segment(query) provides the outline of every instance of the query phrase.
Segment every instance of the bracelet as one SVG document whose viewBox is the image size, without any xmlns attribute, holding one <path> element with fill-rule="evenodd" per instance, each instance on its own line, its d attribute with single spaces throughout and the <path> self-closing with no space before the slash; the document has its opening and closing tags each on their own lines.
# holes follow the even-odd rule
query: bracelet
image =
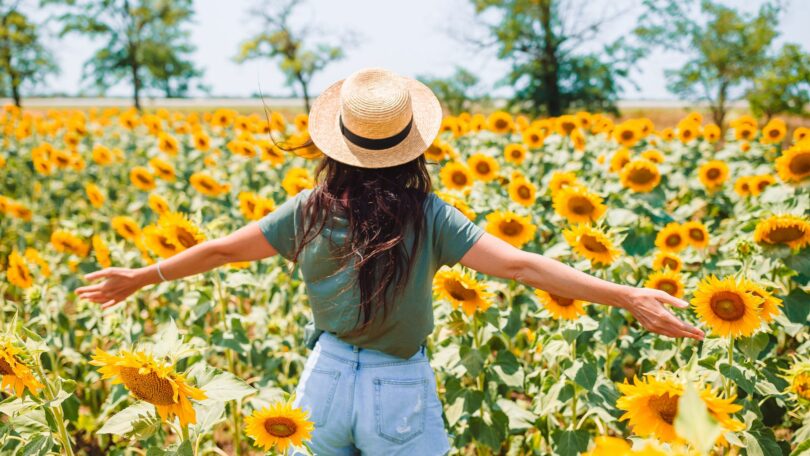
<svg viewBox="0 0 810 456">
<path fill-rule="evenodd" d="M 160 268 L 160 261 L 158 261 L 157 264 L 157 270 L 158 274 L 162 280 L 162 281 L 166 281 L 167 280 L 163 275 Z"/>
</svg>

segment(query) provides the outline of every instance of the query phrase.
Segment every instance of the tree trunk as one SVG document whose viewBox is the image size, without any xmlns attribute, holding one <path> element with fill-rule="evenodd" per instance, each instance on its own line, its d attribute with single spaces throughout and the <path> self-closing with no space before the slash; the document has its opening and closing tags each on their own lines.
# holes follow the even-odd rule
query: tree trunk
<svg viewBox="0 0 810 456">
<path fill-rule="evenodd" d="M 139 66 L 136 57 L 134 53 L 131 56 L 131 70 L 133 82 L 133 100 L 135 108 L 139 111 L 142 110 L 140 101 L 140 97 L 141 81 L 138 74 Z"/>
<path fill-rule="evenodd" d="M 304 100 L 306 113 L 308 114 L 310 110 L 310 99 L 308 91 L 308 85 L 302 75 L 299 72 L 296 76 L 299 83 L 301 87 L 302 93 Z"/>
<path fill-rule="evenodd" d="M 723 131 L 725 131 L 724 126 L 724 120 L 727 113 L 727 99 L 728 83 L 724 81 L 720 83 L 718 90 L 718 96 L 715 104 L 712 108 L 713 119 L 716 125 Z"/>
<path fill-rule="evenodd" d="M 550 116 L 558 116 L 562 114 L 562 104 L 560 99 L 559 78 L 559 64 L 556 52 L 556 48 L 552 26 L 552 14 L 550 1 L 542 1 L 540 4 L 540 19 L 544 40 L 542 54 L 542 60 L 545 64 L 542 68 L 543 73 L 541 79 L 547 94 L 546 108 Z"/>
<path fill-rule="evenodd" d="M 11 77 L 11 86 L 12 96 L 14 103 L 17 108 L 22 108 L 21 101 L 21 97 L 19 91 L 19 80 L 12 72 Z"/>
</svg>

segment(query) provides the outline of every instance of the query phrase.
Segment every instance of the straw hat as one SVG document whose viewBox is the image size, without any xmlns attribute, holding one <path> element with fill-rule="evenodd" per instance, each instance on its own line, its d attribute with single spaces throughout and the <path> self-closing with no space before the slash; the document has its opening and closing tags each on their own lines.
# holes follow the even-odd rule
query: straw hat
<svg viewBox="0 0 810 456">
<path fill-rule="evenodd" d="M 314 144 L 326 155 L 340 162 L 363 168 L 380 168 L 393 166 L 408 162 L 420 156 L 430 146 L 440 129 L 442 118 L 442 111 L 439 101 L 429 88 L 417 80 L 401 76 L 382 68 L 366 68 L 358 71 L 330 86 L 315 100 L 309 114 L 309 133 Z"/>
</svg>

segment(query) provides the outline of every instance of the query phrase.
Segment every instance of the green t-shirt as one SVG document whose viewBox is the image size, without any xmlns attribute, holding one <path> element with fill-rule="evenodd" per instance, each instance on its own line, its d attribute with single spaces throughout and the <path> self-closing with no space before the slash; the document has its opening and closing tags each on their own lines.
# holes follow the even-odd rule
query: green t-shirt
<svg viewBox="0 0 810 456">
<path fill-rule="evenodd" d="M 484 230 L 472 222 L 458 210 L 431 192 L 424 202 L 426 231 L 422 235 L 421 248 L 416 252 L 410 276 L 401 294 L 395 296 L 391 303 L 391 310 L 384 320 L 376 316 L 361 334 L 349 334 L 357 323 L 360 304 L 359 287 L 346 287 L 353 279 L 354 268 L 348 267 L 337 273 L 340 263 L 331 258 L 330 238 L 336 245 L 341 245 L 347 237 L 348 219 L 341 213 L 331 214 L 319 236 L 305 246 L 298 259 L 298 263 L 312 308 L 315 329 L 334 333 L 345 342 L 358 346 L 377 350 L 404 358 L 413 356 L 434 328 L 432 297 L 432 283 L 434 275 L 441 266 L 456 264 L 483 234 Z M 297 244 L 303 236 L 302 204 L 312 191 L 304 190 L 259 220 L 259 227 L 270 244 L 285 258 L 290 260 Z M 409 252 L 413 242 L 413 231 L 410 224 L 405 234 L 405 244 Z"/>
</svg>

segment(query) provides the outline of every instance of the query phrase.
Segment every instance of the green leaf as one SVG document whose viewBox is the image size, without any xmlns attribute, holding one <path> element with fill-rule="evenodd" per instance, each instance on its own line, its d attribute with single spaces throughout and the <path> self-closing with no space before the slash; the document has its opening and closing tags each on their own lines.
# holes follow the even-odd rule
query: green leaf
<svg viewBox="0 0 810 456">
<path fill-rule="evenodd" d="M 772 430 L 768 428 L 758 427 L 742 433 L 742 439 L 746 446 L 745 446 L 748 456 L 782 456 L 782 452 L 776 440 Z"/>
<path fill-rule="evenodd" d="M 794 451 L 790 453 L 790 456 L 803 456 L 807 454 L 810 454 L 810 440 L 806 440 L 797 446 Z"/>
<path fill-rule="evenodd" d="M 768 345 L 769 339 L 769 335 L 765 333 L 758 333 L 751 337 L 747 337 L 741 338 L 736 341 L 736 346 L 751 360 L 756 360 L 763 349 Z"/>
<path fill-rule="evenodd" d="M 730 366 L 727 364 L 723 364 L 719 367 L 719 371 L 726 377 L 729 378 L 738 386 L 743 389 L 746 393 L 753 394 L 756 384 L 756 380 L 747 378 L 743 372 L 735 366 Z"/>
<path fill-rule="evenodd" d="M 20 456 L 44 456 L 48 454 L 55 443 L 50 435 L 44 435 L 40 434 L 26 444 L 22 449 Z"/>
<path fill-rule="evenodd" d="M 590 438 L 588 431 L 584 430 L 555 430 L 552 435 L 552 439 L 554 443 L 556 454 L 563 456 L 576 456 L 583 452 L 587 451 Z"/>
<path fill-rule="evenodd" d="M 160 422 L 156 415 L 154 406 L 145 402 L 138 402 L 117 413 L 104 422 L 104 425 L 95 432 L 98 434 L 112 434 L 122 436 L 129 436 L 135 432 L 148 430 L 150 427 L 156 429 L 160 426 Z"/>
<path fill-rule="evenodd" d="M 802 290 L 797 288 L 790 292 L 787 296 L 783 297 L 783 311 L 789 320 L 794 323 L 803 324 L 807 322 L 808 315 L 810 314 L 810 295 Z"/>
<path fill-rule="evenodd" d="M 205 391 L 208 399 L 222 402 L 226 402 L 232 400 L 240 400 L 257 391 L 241 379 L 228 372 L 220 372 L 213 377 L 210 381 L 200 387 Z"/>
<path fill-rule="evenodd" d="M 700 397 L 693 384 L 689 382 L 685 387 L 684 392 L 678 401 L 678 410 L 674 422 L 674 426 L 676 434 L 686 440 L 702 454 L 707 454 L 723 431 L 722 427 L 708 412 L 707 406 Z"/>
<path fill-rule="evenodd" d="M 467 371 L 473 377 L 477 376 L 482 370 L 484 362 L 483 356 L 476 350 L 463 344 L 459 349 L 460 363 Z"/>
<path fill-rule="evenodd" d="M 538 416 L 530 411 L 523 408 L 515 402 L 504 398 L 501 398 L 496 401 L 499 408 L 505 413 L 508 418 L 509 424 L 509 428 L 513 430 L 523 430 L 532 428 Z"/>
<path fill-rule="evenodd" d="M 806 247 L 797 254 L 786 257 L 783 261 L 788 267 L 805 276 L 810 276 L 810 247 Z"/>
</svg>

